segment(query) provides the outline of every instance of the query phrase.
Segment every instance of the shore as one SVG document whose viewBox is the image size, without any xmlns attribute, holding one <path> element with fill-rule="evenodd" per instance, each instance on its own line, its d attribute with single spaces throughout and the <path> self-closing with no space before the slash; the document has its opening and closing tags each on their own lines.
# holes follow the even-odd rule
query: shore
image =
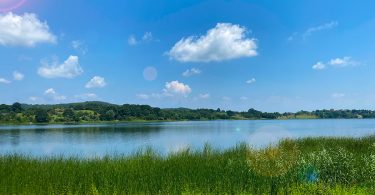
<svg viewBox="0 0 375 195">
<path fill-rule="evenodd" d="M 213 119 L 191 120 L 127 120 L 105 121 L 92 121 L 70 122 L 58 122 L 38 123 L 32 122 L 22 123 L 18 123 L 0 122 L 0 125 L 12 125 L 16 126 L 21 125 L 76 125 L 95 124 L 109 124 L 130 123 L 147 123 L 168 122 L 176 122 L 197 121 L 236 121 L 257 120 L 333 120 L 337 119 L 342 120 L 370 120 L 375 119 L 375 118 L 369 118 L 365 119 L 361 118 L 283 118 L 279 119 Z"/>
<path fill-rule="evenodd" d="M 17 155 L 0 156 L 0 194 L 143 194 L 240 194 L 272 194 L 278 193 L 301 194 L 314 194 L 320 192 L 324 194 L 374 194 L 375 178 L 375 137 L 365 137 L 363 138 L 309 138 L 281 141 L 278 146 L 256 149 L 241 144 L 234 148 L 223 151 L 216 150 L 207 145 L 202 151 L 194 151 L 190 149 L 164 156 L 159 155 L 150 148 L 130 156 L 112 156 L 90 159 L 55 157 L 36 158 Z"/>
</svg>

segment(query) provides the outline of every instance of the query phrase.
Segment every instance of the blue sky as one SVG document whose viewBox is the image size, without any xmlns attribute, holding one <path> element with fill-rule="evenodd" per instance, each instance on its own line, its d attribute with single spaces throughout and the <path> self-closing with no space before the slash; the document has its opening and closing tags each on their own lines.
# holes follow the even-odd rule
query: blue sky
<svg viewBox="0 0 375 195">
<path fill-rule="evenodd" d="M 307 1 L 296 0 L 282 1 L 231 1 L 227 0 L 197 1 L 147 1 L 51 0 L 5 0 L 0 2 L 0 103 L 19 102 L 37 104 L 59 103 L 98 100 L 121 104 L 127 103 L 146 104 L 162 107 L 219 108 L 237 110 L 258 109 L 264 111 L 292 111 L 336 108 L 375 109 L 375 58 L 375 22 L 374 1 L 325 1 L 321 0 Z"/>
</svg>

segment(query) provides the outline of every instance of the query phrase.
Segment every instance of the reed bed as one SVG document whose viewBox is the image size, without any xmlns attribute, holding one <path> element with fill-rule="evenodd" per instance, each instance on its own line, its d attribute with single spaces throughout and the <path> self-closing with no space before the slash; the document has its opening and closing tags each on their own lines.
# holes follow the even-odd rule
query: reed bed
<svg viewBox="0 0 375 195">
<path fill-rule="evenodd" d="M 216 150 L 208 145 L 199 151 L 188 149 L 165 156 L 161 155 L 149 148 L 129 156 L 114 155 L 101 158 L 87 159 L 72 157 L 52 157 L 40 158 L 18 155 L 8 155 L 0 156 L 0 194 L 162 194 L 375 194 L 375 137 L 365 137 L 363 138 L 309 138 L 293 140 L 283 140 L 277 145 L 260 149 L 252 148 L 244 144 L 240 144 L 233 148 L 223 151 Z"/>
</svg>

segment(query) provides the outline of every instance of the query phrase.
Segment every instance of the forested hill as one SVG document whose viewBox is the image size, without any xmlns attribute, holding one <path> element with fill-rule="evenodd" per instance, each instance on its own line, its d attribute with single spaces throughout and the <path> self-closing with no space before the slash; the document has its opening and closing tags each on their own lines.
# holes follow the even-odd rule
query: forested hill
<svg viewBox="0 0 375 195">
<path fill-rule="evenodd" d="M 89 102 L 49 105 L 34 105 L 15 103 L 11 105 L 0 104 L 0 123 L 56 123 L 112 121 L 139 121 L 144 120 L 148 121 L 155 120 L 163 121 L 172 120 L 204 120 L 227 119 L 292 119 L 315 118 L 375 118 L 375 111 L 365 110 L 318 110 L 310 112 L 306 111 L 301 111 L 294 113 L 280 113 L 276 112 L 272 113 L 258 111 L 254 109 L 249 109 L 248 111 L 238 112 L 229 110 L 213 109 L 193 109 L 183 108 L 163 109 L 156 107 L 152 107 L 148 105 L 137 105 L 129 104 L 119 105 L 96 101 L 94 102 Z"/>
</svg>

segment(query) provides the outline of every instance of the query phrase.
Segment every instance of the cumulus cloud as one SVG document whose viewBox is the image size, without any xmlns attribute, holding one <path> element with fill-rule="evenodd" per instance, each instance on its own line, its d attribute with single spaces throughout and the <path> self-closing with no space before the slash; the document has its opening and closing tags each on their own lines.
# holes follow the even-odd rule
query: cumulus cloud
<svg viewBox="0 0 375 195">
<path fill-rule="evenodd" d="M 32 47 L 39 43 L 56 43 L 56 36 L 51 33 L 48 24 L 39 20 L 36 14 L 30 13 L 26 13 L 22 15 L 17 15 L 10 12 L 6 14 L 0 14 L 0 45 L 9 46 L 19 46 Z"/>
<path fill-rule="evenodd" d="M 10 84 L 12 82 L 4 78 L 0 78 L 0 83 L 6 84 Z"/>
<path fill-rule="evenodd" d="M 326 69 L 328 65 L 332 67 L 341 68 L 347 67 L 350 66 L 356 66 L 361 65 L 361 62 L 356 61 L 351 58 L 353 57 L 347 56 L 340 58 L 336 58 L 332 59 L 325 63 L 321 62 L 318 62 L 314 65 L 311 67 L 315 70 L 321 70 Z"/>
<path fill-rule="evenodd" d="M 56 91 L 52 88 L 47 89 L 44 93 L 46 95 L 55 95 L 56 93 Z"/>
<path fill-rule="evenodd" d="M 247 84 L 251 84 L 256 82 L 256 79 L 254 78 L 252 78 L 246 81 Z"/>
<path fill-rule="evenodd" d="M 177 81 L 166 82 L 165 87 L 163 91 L 164 91 L 165 95 L 187 95 L 191 93 L 192 91 L 192 89 L 187 85 L 176 80 Z"/>
<path fill-rule="evenodd" d="M 102 88 L 106 86 L 106 83 L 104 78 L 99 76 L 95 76 L 84 86 L 87 88 Z"/>
<path fill-rule="evenodd" d="M 14 71 L 13 74 L 13 79 L 19 81 L 23 80 L 24 79 L 24 75 L 21 73 L 17 71 Z"/>
<path fill-rule="evenodd" d="M 326 65 L 325 64 L 321 62 L 318 62 L 311 67 L 315 70 L 322 70 L 326 68 Z"/>
<path fill-rule="evenodd" d="M 192 91 L 192 90 L 188 85 L 178 81 L 170 81 L 172 82 L 167 82 L 166 81 L 165 86 L 162 91 L 163 92 L 158 93 L 146 94 L 136 94 L 136 97 L 140 99 L 146 100 L 151 98 L 155 98 L 160 99 L 168 97 L 170 98 L 179 97 L 187 97 Z"/>
<path fill-rule="evenodd" d="M 50 98 L 51 98 L 56 101 L 61 101 L 66 99 L 66 96 L 60 95 L 53 89 L 55 88 L 50 88 L 46 90 L 45 89 L 44 95 Z"/>
<path fill-rule="evenodd" d="M 182 75 L 182 76 L 187 77 L 191 77 L 191 76 L 200 74 L 202 71 L 200 69 L 194 68 L 190 68 L 192 69 L 189 69 L 183 72 Z"/>
<path fill-rule="evenodd" d="M 60 64 L 55 60 L 50 64 L 46 62 L 42 62 L 43 66 L 38 69 L 38 74 L 43 77 L 48 78 L 72 78 L 77 76 L 83 73 L 83 69 L 81 67 L 79 63 L 79 58 L 76 56 L 69 56 L 67 60 Z"/>
<path fill-rule="evenodd" d="M 243 57 L 252 57 L 257 55 L 257 46 L 256 42 L 254 38 L 247 38 L 246 33 L 246 28 L 236 25 L 229 23 L 218 23 L 214 28 L 208 30 L 206 34 L 199 37 L 200 38 L 192 36 L 185 38 L 183 38 L 179 41 L 167 52 L 171 59 L 175 59 L 181 62 L 204 62 L 219 61 L 233 59 Z"/>
</svg>

